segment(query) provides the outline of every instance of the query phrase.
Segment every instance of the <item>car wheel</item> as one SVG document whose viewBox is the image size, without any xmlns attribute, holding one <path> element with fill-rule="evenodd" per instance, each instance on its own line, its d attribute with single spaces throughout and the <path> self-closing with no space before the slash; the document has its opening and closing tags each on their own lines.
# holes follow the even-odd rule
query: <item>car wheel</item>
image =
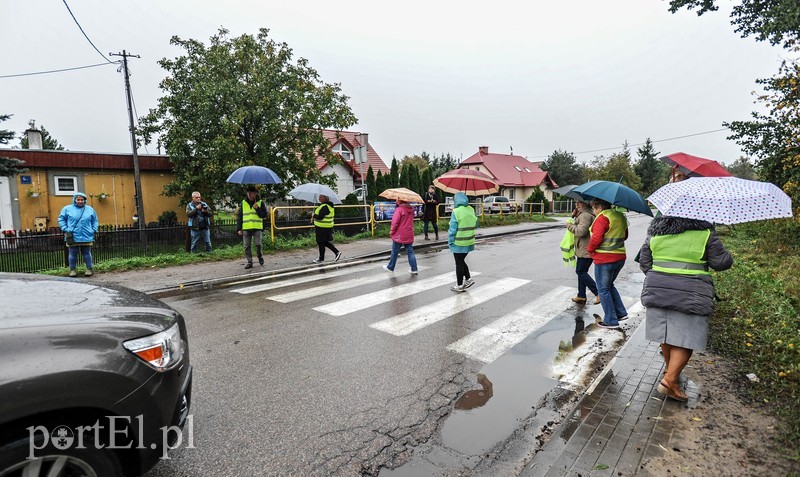
<svg viewBox="0 0 800 477">
<path fill-rule="evenodd" d="M 107 477 L 118 477 L 123 475 L 120 463 L 115 453 L 107 449 L 97 449 L 91 441 L 84 442 L 84 449 L 70 448 L 62 450 L 56 449 L 49 445 L 44 449 L 32 451 L 36 459 L 28 459 L 34 444 L 38 447 L 42 446 L 42 437 L 37 438 L 33 444 L 28 436 L 5 444 L 0 445 L 0 477 Z"/>
</svg>

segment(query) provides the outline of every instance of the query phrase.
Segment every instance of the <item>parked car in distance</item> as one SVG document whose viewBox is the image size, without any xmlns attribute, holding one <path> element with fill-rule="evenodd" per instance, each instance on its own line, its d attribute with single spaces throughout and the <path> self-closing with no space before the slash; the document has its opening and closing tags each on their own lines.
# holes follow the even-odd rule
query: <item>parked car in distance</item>
<svg viewBox="0 0 800 477">
<path fill-rule="evenodd" d="M 488 196 L 483 199 L 483 212 L 492 214 L 501 212 L 506 213 L 517 211 L 517 207 L 516 203 L 510 202 L 508 198 L 504 196 Z"/>
<path fill-rule="evenodd" d="M 153 467 L 170 447 L 183 440 L 182 429 L 189 418 L 192 377 L 186 327 L 182 316 L 164 303 L 141 293 L 119 286 L 104 286 L 92 281 L 27 274 L 0 273 L 0 426 L 0 476 L 93 476 L 97 477 L 138 476 Z"/>
</svg>

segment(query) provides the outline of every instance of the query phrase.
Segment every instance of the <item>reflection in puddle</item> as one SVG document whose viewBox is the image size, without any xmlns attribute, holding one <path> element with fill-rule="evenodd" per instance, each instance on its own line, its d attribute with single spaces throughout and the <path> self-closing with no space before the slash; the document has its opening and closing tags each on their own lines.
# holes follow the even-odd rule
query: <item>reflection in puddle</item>
<svg viewBox="0 0 800 477">
<path fill-rule="evenodd" d="M 572 345 L 573 349 L 586 342 L 586 333 L 584 332 L 585 326 L 585 322 L 582 315 L 580 315 L 575 317 L 575 329 L 572 338 Z"/>
<path fill-rule="evenodd" d="M 455 409 L 466 410 L 478 408 L 486 404 L 493 394 L 493 385 L 485 375 L 480 372 L 477 376 L 477 382 L 482 386 L 482 390 L 474 390 L 468 391 L 457 400 L 455 404 Z"/>
</svg>

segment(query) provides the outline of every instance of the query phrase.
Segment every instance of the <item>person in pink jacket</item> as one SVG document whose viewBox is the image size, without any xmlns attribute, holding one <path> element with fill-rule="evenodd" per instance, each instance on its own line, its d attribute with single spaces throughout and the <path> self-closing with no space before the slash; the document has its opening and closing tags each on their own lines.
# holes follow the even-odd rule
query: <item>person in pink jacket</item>
<svg viewBox="0 0 800 477">
<path fill-rule="evenodd" d="M 417 263 L 413 247 L 414 237 L 414 210 L 408 202 L 397 200 L 395 210 L 391 221 L 390 236 L 393 242 L 389 263 L 384 265 L 383 268 L 388 271 L 393 272 L 396 264 L 401 247 L 405 247 L 406 252 L 410 267 L 410 274 L 418 274 Z"/>
</svg>

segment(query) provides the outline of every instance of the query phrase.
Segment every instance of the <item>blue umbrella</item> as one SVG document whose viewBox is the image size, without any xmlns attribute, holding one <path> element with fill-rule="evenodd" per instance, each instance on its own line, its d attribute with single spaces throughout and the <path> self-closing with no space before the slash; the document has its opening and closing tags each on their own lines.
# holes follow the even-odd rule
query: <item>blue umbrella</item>
<svg viewBox="0 0 800 477">
<path fill-rule="evenodd" d="M 226 182 L 241 184 L 275 184 L 282 183 L 282 181 L 271 169 L 260 166 L 252 165 L 238 168 L 227 178 Z"/>
<path fill-rule="evenodd" d="M 644 198 L 637 192 L 630 188 L 620 183 L 608 181 L 592 181 L 575 188 L 571 191 L 586 196 L 597 198 L 626 209 L 642 213 L 651 216 L 653 215 L 651 210 Z"/>
</svg>

